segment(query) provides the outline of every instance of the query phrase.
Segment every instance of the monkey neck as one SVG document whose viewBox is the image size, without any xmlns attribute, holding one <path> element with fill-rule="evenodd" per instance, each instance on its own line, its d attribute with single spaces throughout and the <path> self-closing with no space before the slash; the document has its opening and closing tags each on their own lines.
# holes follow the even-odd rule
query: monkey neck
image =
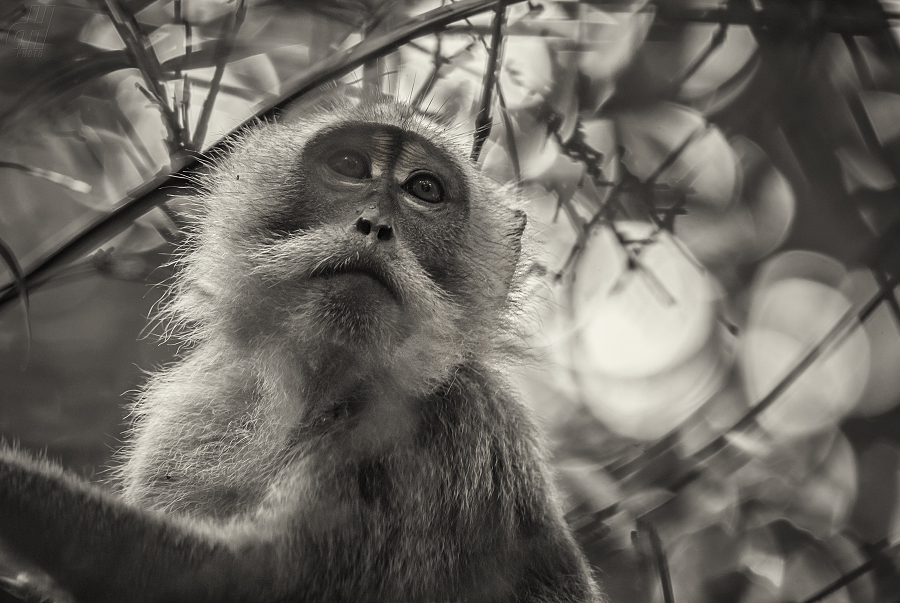
<svg viewBox="0 0 900 603">
<path fill-rule="evenodd" d="M 318 343 L 311 349 L 283 342 L 279 345 L 262 346 L 244 356 L 253 358 L 253 373 L 264 393 L 289 400 L 301 400 L 307 404 L 327 404 L 351 397 L 363 402 L 375 398 L 411 399 L 425 395 L 431 391 L 464 361 L 463 356 L 447 346 L 417 345 L 415 341 L 398 345 L 395 349 L 355 347 L 345 345 Z"/>
</svg>

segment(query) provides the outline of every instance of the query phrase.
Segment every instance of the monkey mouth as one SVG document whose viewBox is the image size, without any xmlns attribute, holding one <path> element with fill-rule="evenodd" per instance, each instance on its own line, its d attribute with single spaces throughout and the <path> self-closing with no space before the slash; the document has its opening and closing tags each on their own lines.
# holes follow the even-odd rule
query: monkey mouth
<svg viewBox="0 0 900 603">
<path fill-rule="evenodd" d="M 399 304 L 401 300 L 400 289 L 391 274 L 377 262 L 366 258 L 344 258 L 318 266 L 310 274 L 310 279 L 327 279 L 345 275 L 361 275 L 369 277 L 384 287 L 393 299 Z"/>
</svg>

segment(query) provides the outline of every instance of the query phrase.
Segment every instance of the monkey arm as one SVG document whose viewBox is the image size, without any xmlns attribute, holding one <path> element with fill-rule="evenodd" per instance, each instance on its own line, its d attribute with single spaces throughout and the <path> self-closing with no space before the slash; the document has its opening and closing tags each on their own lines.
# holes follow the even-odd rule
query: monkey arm
<svg viewBox="0 0 900 603">
<path fill-rule="evenodd" d="M 228 601 L 258 598 L 273 581 L 265 573 L 276 567 L 277 543 L 236 536 L 240 531 L 217 530 L 215 538 L 185 523 L 127 505 L 111 494 L 71 476 L 47 462 L 34 460 L 19 452 L 0 448 L 0 543 L 44 570 L 80 601 Z"/>
</svg>

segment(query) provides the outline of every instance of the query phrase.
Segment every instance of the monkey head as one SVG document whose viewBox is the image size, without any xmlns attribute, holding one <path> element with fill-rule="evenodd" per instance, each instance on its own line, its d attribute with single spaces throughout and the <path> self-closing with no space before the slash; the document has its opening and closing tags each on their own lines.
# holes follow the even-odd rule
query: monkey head
<svg viewBox="0 0 900 603">
<path fill-rule="evenodd" d="M 200 202 L 203 217 L 184 257 L 185 268 L 176 287 L 173 312 L 194 327 L 194 338 L 226 337 L 253 350 L 275 347 L 326 358 L 329 351 L 354 354 L 354 361 L 372 357 L 385 364 L 434 361 L 434 366 L 452 366 L 447 357 L 489 347 L 503 318 L 518 259 L 525 214 L 512 210 L 500 188 L 486 178 L 468 161 L 467 137 L 455 136 L 414 109 L 386 100 L 323 109 L 295 124 L 259 126 L 249 130 L 203 181 Z"/>
</svg>

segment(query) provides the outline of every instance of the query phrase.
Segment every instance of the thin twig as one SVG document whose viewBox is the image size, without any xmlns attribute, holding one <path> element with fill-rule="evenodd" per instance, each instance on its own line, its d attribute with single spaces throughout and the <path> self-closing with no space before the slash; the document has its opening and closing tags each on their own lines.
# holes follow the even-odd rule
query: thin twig
<svg viewBox="0 0 900 603">
<path fill-rule="evenodd" d="M 137 219 L 159 204 L 178 194 L 186 184 L 184 177 L 163 175 L 144 184 L 133 192 L 133 196 L 116 209 L 99 219 L 57 248 L 25 273 L 24 278 L 27 287 L 32 291 L 44 282 L 43 277 L 66 265 L 72 261 L 97 248 L 126 229 Z M 0 308 L 15 297 L 17 288 L 14 283 L 0 289 Z M 185 155 L 179 154 L 174 159 L 184 161 Z"/>
<path fill-rule="evenodd" d="M 645 511 L 642 516 L 646 516 L 676 497 L 681 490 L 698 479 L 702 474 L 702 464 L 716 454 L 727 447 L 732 434 L 745 430 L 755 424 L 756 418 L 774 402 L 807 369 L 828 349 L 836 345 L 864 323 L 874 312 L 881 303 L 893 295 L 893 288 L 900 284 L 900 278 L 893 277 L 857 311 L 850 310 L 808 351 L 806 356 L 799 361 L 765 397 L 727 430 L 690 457 L 693 467 L 685 472 L 668 487 L 672 495 L 654 507 Z M 659 445 L 653 445 L 629 463 L 637 467 L 641 462 L 660 455 L 665 452 Z M 613 510 L 621 508 L 621 503 L 614 503 L 592 514 L 592 518 L 607 517 Z"/>
<path fill-rule="evenodd" d="M 455 53 L 449 56 L 441 56 L 440 60 L 442 65 L 451 64 L 461 55 L 470 51 L 477 42 L 477 40 L 472 40 L 470 43 L 463 47 Z M 413 106 L 420 106 L 439 78 L 432 77 L 428 82 L 427 90 L 424 89 L 417 95 L 416 100 L 412 101 Z M 411 41 L 410 46 L 422 52 L 429 52 L 428 49 Z M 470 68 L 463 65 L 458 65 L 454 68 L 470 73 L 474 73 L 475 69 Z M 441 36 L 436 36 L 440 45 Z M 433 75 L 437 74 L 436 70 Z"/>
<path fill-rule="evenodd" d="M 442 36 L 436 35 L 436 43 L 432 58 L 433 66 L 430 75 L 423 86 L 417 94 L 411 104 L 416 107 L 420 107 L 425 98 L 431 91 L 438 78 L 438 74 L 443 65 L 449 62 L 442 55 Z"/>
<path fill-rule="evenodd" d="M 836 346 L 863 324 L 883 301 L 893 296 L 893 289 L 900 281 L 896 276 L 887 281 L 872 298 L 856 312 L 851 307 L 784 377 L 753 407 L 724 433 L 692 455 L 692 459 L 695 465 L 699 465 L 726 447 L 730 435 L 743 431 L 755 424 L 757 417 L 770 407 L 806 370 L 828 350 Z M 689 474 L 676 481 L 671 490 L 677 491 L 695 479 L 695 476 L 689 478 Z"/>
<path fill-rule="evenodd" d="M 204 101 L 201 112 L 192 140 L 192 149 L 201 150 L 207 133 L 209 123 L 219 90 L 220 85 L 235 38 L 245 19 L 247 9 L 245 0 L 238 0 L 238 4 L 230 21 L 223 24 L 222 31 L 216 50 L 217 57 L 215 70 L 210 85 L 209 91 Z"/>
<path fill-rule="evenodd" d="M 562 266 L 557 272 L 554 277 L 554 281 L 558 282 L 562 280 L 567 272 L 580 256 L 586 245 L 589 238 L 592 233 L 594 228 L 605 219 L 606 213 L 605 208 L 608 207 L 604 204 L 579 231 L 575 242 L 572 246 L 566 259 Z"/>
<path fill-rule="evenodd" d="M 28 358 L 30 351 L 31 339 L 29 289 L 21 266 L 12 248 L 4 241 L 0 238 L 0 257 L 11 273 L 13 277 L 13 284 L 22 302 L 24 326 L 27 345 L 24 363 L 27 365 Z"/>
<path fill-rule="evenodd" d="M 678 146 L 670 152 L 645 181 L 646 185 L 653 186 L 662 174 L 677 161 L 690 144 L 705 134 L 708 130 L 708 126 L 701 126 L 692 131 Z"/>
<path fill-rule="evenodd" d="M 182 80 L 182 96 L 180 106 L 181 120 L 185 138 L 192 139 L 191 133 L 190 122 L 191 80 L 187 74 L 182 72 L 182 66 L 186 70 L 190 68 L 191 56 L 193 51 L 192 24 L 184 17 L 184 7 L 183 0 L 175 0 L 175 9 L 176 23 L 180 23 L 183 27 L 184 33 L 184 52 L 182 65 L 177 68 L 176 72 L 176 76 Z"/>
<path fill-rule="evenodd" d="M 716 49 L 720 47 L 726 38 L 729 25 L 727 22 L 721 22 L 718 29 L 712 37 L 709 44 L 701 55 L 677 78 L 668 85 L 673 94 L 678 91 L 686 81 L 696 73 L 705 63 Z"/>
<path fill-rule="evenodd" d="M 646 279 L 651 289 L 657 292 L 665 305 L 674 305 L 677 301 L 655 274 L 640 260 L 640 250 L 648 244 L 655 242 L 653 236 L 647 240 L 637 241 L 628 240 L 618 229 L 614 222 L 609 222 L 607 225 L 615 237 L 619 245 L 625 253 L 627 258 L 626 269 L 609 291 L 610 295 L 620 292 L 629 276 L 635 272 L 640 272 Z M 638 244 L 637 251 L 634 244 Z M 655 231 L 652 235 L 658 234 Z"/>
<path fill-rule="evenodd" d="M 479 111 L 475 120 L 475 135 L 470 158 L 472 162 L 477 162 L 482 148 L 490 133 L 491 127 L 491 102 L 492 94 L 497 75 L 499 54 L 502 41 L 502 28 L 505 21 L 506 7 L 506 0 L 498 0 L 492 25 L 492 37 L 490 51 L 482 85 L 482 92 Z"/>
<path fill-rule="evenodd" d="M 816 593 L 807 598 L 802 600 L 801 603 L 817 603 L 844 587 L 875 568 L 884 561 L 884 557 L 888 555 L 895 555 L 900 549 L 900 544 L 895 544 L 885 551 L 878 551 L 874 557 L 832 582 Z"/>
<path fill-rule="evenodd" d="M 88 183 L 59 173 L 41 168 L 5 161 L 0 161 L 0 168 L 4 168 L 16 170 L 57 184 L 75 192 L 84 193 L 90 192 L 92 187 Z"/>
<path fill-rule="evenodd" d="M 896 295 L 895 296 L 892 289 L 889 295 L 886 296 L 886 300 L 894 315 L 897 321 L 898 326 L 900 326 L 900 302 L 898 302 Z M 880 268 L 877 268 L 873 270 L 877 282 L 881 290 L 886 290 L 890 288 L 890 281 L 888 276 L 885 271 Z"/>
<path fill-rule="evenodd" d="M 764 28 L 777 31 L 812 30 L 857 36 L 866 36 L 882 34 L 890 31 L 888 19 L 900 19 L 900 13 L 886 10 L 878 11 L 824 10 L 813 14 L 803 10 L 805 3 L 794 3 L 794 10 L 756 10 L 750 2 L 729 3 L 722 8 L 685 8 L 675 3 L 656 3 L 657 20 L 672 23 L 710 23 L 719 24 L 726 22 L 732 25 L 746 25 L 756 28 Z M 856 7 L 860 3 L 854 3 L 847 6 Z M 784 7 L 792 6 L 789 2 Z"/>
<path fill-rule="evenodd" d="M 647 532 L 649 539 L 654 562 L 658 575 L 664 603 L 675 603 L 672 582 L 665 553 L 663 549 L 661 540 L 657 531 L 651 522 L 644 520 L 640 520 L 637 527 Z"/>
<path fill-rule="evenodd" d="M 162 69 L 150 43 L 146 39 L 134 17 L 120 6 L 118 0 L 102 0 L 107 13 L 125 45 L 130 57 L 142 75 L 152 99 L 162 113 L 164 124 L 167 130 L 167 141 L 171 155 L 185 146 L 186 141 L 183 130 L 179 127 L 178 119 L 168 103 Z M 99 4 L 101 0 L 93 0 Z"/>
<path fill-rule="evenodd" d="M 497 95 L 500 108 L 501 118 L 503 120 L 506 137 L 508 154 L 513 171 L 513 176 L 518 189 L 521 185 L 521 169 L 514 129 L 514 124 L 509 113 L 502 88 L 498 80 L 497 87 Z"/>
<path fill-rule="evenodd" d="M 174 173 L 162 175 L 130 192 L 115 210 L 97 220 L 46 255 L 24 274 L 26 285 L 32 290 L 45 281 L 44 277 L 98 247 L 127 228 L 135 220 L 159 204 L 184 193 L 187 181 L 185 176 L 202 168 L 202 163 L 198 156 L 208 163 L 210 157 L 227 150 L 232 137 L 228 136 L 200 155 L 180 152 L 170 158 Z M 367 39 L 351 49 L 335 54 L 297 74 L 282 86 L 287 91 L 271 108 L 256 115 L 234 130 L 236 132 L 257 121 L 274 119 L 283 108 L 308 92 L 333 79 L 347 74 L 372 57 L 386 53 L 414 39 L 443 31 L 448 24 L 482 12 L 494 6 L 494 0 L 461 0 L 415 17 L 378 37 Z M 0 309 L 16 297 L 15 283 L 0 288 Z M 525 0 L 507 0 L 508 5 Z"/>
</svg>

